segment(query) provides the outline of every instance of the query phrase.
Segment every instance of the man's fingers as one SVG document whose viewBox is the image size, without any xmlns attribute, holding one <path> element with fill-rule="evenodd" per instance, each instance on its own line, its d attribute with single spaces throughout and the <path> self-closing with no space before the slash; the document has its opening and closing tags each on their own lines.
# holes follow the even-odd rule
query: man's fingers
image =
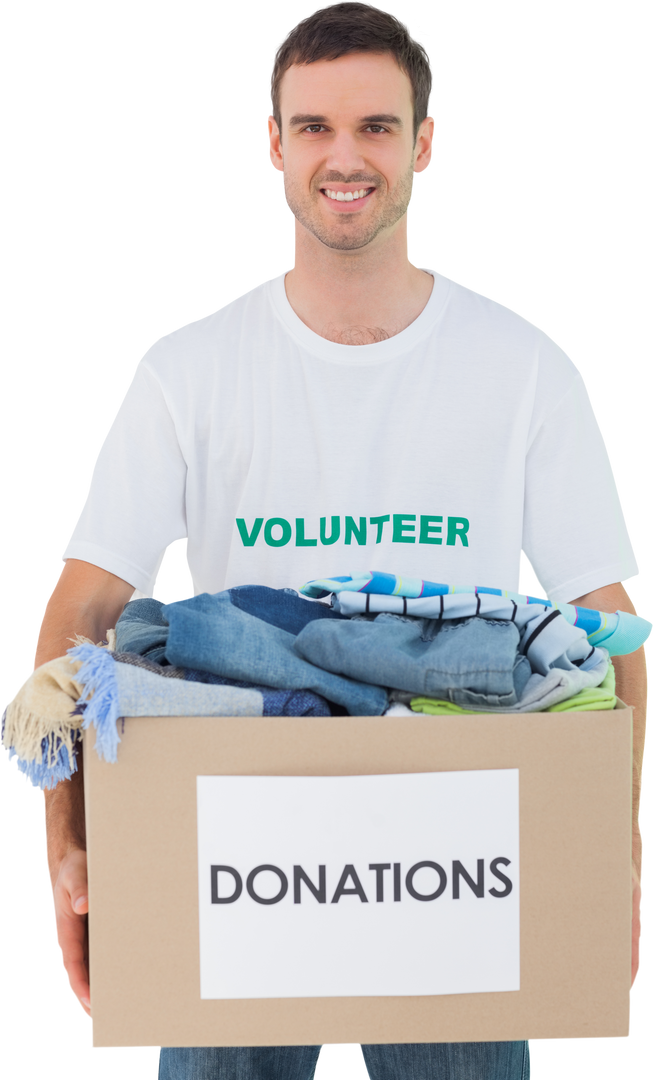
<svg viewBox="0 0 653 1080">
<path fill-rule="evenodd" d="M 54 889 L 55 909 L 59 944 L 62 951 L 64 965 L 69 978 L 70 985 L 86 1012 L 90 1015 L 90 992 L 88 966 L 88 939 L 87 935 L 88 891 L 86 853 L 82 851 L 75 851 L 70 853 L 62 863 Z"/>
<path fill-rule="evenodd" d="M 85 962 L 69 962 L 66 966 L 66 968 L 71 988 L 79 1000 L 88 1015 L 91 1015 L 90 994 L 90 988 L 87 967 Z"/>
<path fill-rule="evenodd" d="M 86 916 L 70 913 L 58 912 L 57 923 L 59 945 L 62 951 L 64 965 L 68 975 L 70 984 L 73 991 L 79 999 L 86 1011 L 90 1013 L 90 991 L 88 969 L 87 934 Z"/>
<path fill-rule="evenodd" d="M 643 964 L 642 915 L 643 898 L 640 880 L 635 865 L 632 869 L 632 949 L 630 969 L 630 980 L 631 988 L 635 989 L 640 976 Z"/>
</svg>

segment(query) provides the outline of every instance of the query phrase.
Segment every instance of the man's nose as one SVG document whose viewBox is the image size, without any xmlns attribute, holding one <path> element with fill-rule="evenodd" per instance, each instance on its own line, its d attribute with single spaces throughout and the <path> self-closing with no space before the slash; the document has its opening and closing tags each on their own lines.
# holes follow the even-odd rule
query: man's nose
<svg viewBox="0 0 653 1080">
<path fill-rule="evenodd" d="M 358 140 L 354 132 L 338 132 L 330 143 L 329 151 L 326 162 L 326 168 L 331 172 L 337 172 L 346 177 L 354 173 L 366 171 L 366 163 Z"/>
</svg>

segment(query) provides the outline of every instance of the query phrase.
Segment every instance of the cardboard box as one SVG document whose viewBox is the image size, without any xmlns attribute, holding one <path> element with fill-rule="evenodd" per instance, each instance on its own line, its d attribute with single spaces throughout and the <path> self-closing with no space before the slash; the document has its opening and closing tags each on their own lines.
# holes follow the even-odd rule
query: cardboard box
<svg viewBox="0 0 653 1080">
<path fill-rule="evenodd" d="M 84 745 L 90 900 L 89 928 L 94 1044 L 191 1046 L 466 1041 L 627 1035 L 630 976 L 631 709 L 602 712 L 442 717 L 224 718 L 143 718 L 125 720 L 117 765 L 100 762 L 92 749 L 92 736 Z M 197 811 L 197 776 L 352 776 L 519 769 L 520 990 L 502 992 L 388 996 L 202 999 L 200 995 Z"/>
</svg>

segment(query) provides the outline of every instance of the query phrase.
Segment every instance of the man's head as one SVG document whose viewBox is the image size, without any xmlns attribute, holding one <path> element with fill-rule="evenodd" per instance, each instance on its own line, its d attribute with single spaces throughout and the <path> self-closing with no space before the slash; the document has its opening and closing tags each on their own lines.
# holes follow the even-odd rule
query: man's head
<svg viewBox="0 0 653 1080">
<path fill-rule="evenodd" d="M 397 65 L 407 76 L 411 84 L 413 111 L 413 133 L 416 140 L 421 123 L 427 116 L 432 80 L 428 57 L 424 48 L 410 37 L 408 29 L 393 16 L 367 4 L 346 1 L 320 10 L 298 24 L 289 34 L 277 51 L 271 82 L 273 116 L 280 130 L 282 126 L 280 103 L 281 82 L 286 71 L 293 65 L 311 64 L 320 60 L 333 60 L 351 53 L 385 53 L 393 57 Z"/>
<path fill-rule="evenodd" d="M 341 3 L 315 13 L 296 27 L 278 50 L 272 80 L 273 116 L 270 120 L 272 162 L 284 172 L 287 202 L 300 224 L 328 247 L 343 250 L 359 250 L 403 219 L 411 194 L 413 172 L 425 168 L 430 158 L 432 122 L 426 118 L 431 79 L 427 55 L 394 17 L 362 3 Z"/>
</svg>

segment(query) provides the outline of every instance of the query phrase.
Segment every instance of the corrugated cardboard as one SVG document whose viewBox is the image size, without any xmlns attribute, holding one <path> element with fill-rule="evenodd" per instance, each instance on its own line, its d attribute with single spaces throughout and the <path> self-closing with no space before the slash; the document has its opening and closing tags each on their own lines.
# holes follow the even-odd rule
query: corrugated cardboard
<svg viewBox="0 0 653 1080">
<path fill-rule="evenodd" d="M 90 962 L 95 1045 L 195 1046 L 464 1041 L 627 1035 L 630 973 L 631 710 L 623 707 L 607 712 L 440 717 L 226 718 L 127 718 L 116 765 L 100 762 L 87 739 L 84 756 L 90 889 Z M 245 1000 L 201 1000 L 199 980 L 196 775 L 351 775 L 517 767 L 520 771 L 521 989 L 515 992 L 424 997 L 324 998 Z"/>
</svg>

